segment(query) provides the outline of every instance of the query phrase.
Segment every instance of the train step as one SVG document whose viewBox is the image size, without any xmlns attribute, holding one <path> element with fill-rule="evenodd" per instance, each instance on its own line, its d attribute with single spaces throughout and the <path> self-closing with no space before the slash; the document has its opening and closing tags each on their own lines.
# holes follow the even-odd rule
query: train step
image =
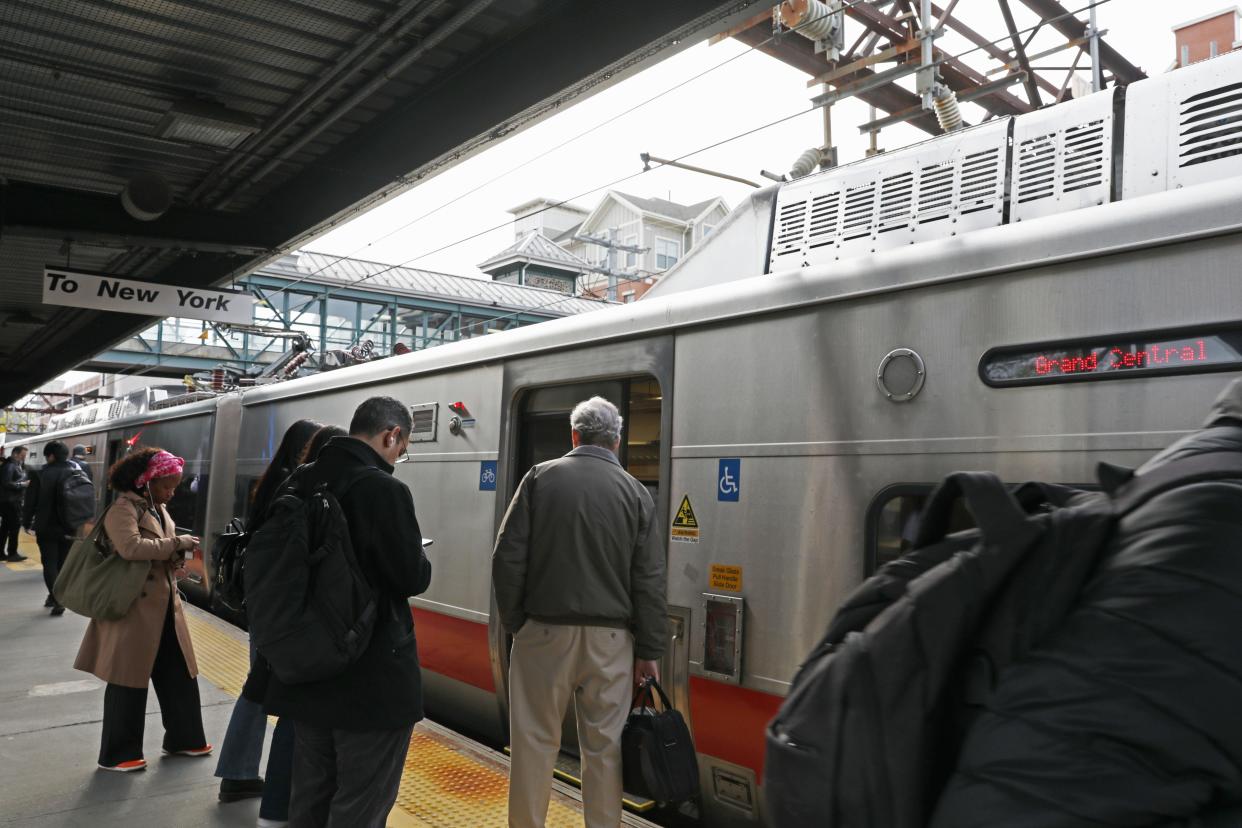
<svg viewBox="0 0 1242 828">
<path fill-rule="evenodd" d="M 554 767 L 554 776 L 561 781 L 577 788 L 582 789 L 580 757 L 565 751 L 560 751 Z M 625 791 L 623 795 L 623 803 L 626 810 L 636 813 L 646 813 L 655 808 L 657 803 L 653 800 Z M 511 746 L 505 746 L 504 753 L 511 756 Z"/>
</svg>

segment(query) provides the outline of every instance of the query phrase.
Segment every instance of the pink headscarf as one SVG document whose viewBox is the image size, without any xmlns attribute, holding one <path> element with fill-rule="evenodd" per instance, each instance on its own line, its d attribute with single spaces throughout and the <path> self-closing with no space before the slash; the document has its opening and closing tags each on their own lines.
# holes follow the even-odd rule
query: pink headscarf
<svg viewBox="0 0 1242 828">
<path fill-rule="evenodd" d="M 154 479 L 181 473 L 185 464 L 185 460 L 162 449 L 149 459 L 146 469 L 135 479 L 135 488 L 141 488 Z"/>
</svg>

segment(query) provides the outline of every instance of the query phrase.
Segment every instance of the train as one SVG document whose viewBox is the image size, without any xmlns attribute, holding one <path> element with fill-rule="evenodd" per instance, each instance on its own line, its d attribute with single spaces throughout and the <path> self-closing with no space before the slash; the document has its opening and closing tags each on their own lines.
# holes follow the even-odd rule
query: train
<svg viewBox="0 0 1242 828">
<path fill-rule="evenodd" d="M 910 547 L 922 503 L 937 480 L 958 469 L 987 469 L 1014 483 L 1031 479 L 1090 486 L 1098 460 L 1135 466 L 1201 422 L 1215 396 L 1242 367 L 1242 56 L 1236 53 L 1031 113 L 993 120 L 909 147 L 755 192 L 639 302 L 235 393 L 127 398 L 61 416 L 53 431 L 9 443 L 30 444 L 32 465 L 52 438 L 87 446 L 95 479 L 134 445 L 160 445 L 188 459 L 181 490 L 169 506 L 176 522 L 205 539 L 183 588 L 192 600 L 211 608 L 212 547 L 264 470 L 286 428 L 299 417 L 346 425 L 360 400 L 380 393 L 405 401 L 413 414 L 412 459 L 394 473 L 411 488 L 435 570 L 430 589 L 411 601 L 431 715 L 503 745 L 506 736 L 508 640 L 496 616 L 489 565 L 495 534 L 508 501 L 528 467 L 569 450 L 568 414 L 575 403 L 598 393 L 617 404 L 626 420 L 620 460 L 654 494 L 667 544 L 669 639 L 661 669 L 672 699 L 692 727 L 702 775 L 701 819 L 713 827 L 762 825 L 764 730 L 839 603 L 873 570 Z M 571 719 L 564 747 L 574 749 Z"/>
</svg>

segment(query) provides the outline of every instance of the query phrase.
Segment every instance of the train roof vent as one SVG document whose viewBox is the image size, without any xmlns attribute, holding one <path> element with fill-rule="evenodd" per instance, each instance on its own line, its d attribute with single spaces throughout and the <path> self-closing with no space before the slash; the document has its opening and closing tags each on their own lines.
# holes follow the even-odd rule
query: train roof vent
<svg viewBox="0 0 1242 828">
<path fill-rule="evenodd" d="M 1089 96 L 1015 118 L 1014 126 L 1014 162 L 1011 219 L 1019 221 L 1100 204 L 1110 200 L 1112 174 L 1113 94 L 1106 93 Z"/>
<path fill-rule="evenodd" d="M 807 200 L 805 199 L 778 205 L 772 256 L 774 265 L 787 256 L 793 262 L 804 252 L 807 217 Z M 795 263 L 788 266 L 799 266 Z"/>
<path fill-rule="evenodd" d="M 1003 216 L 1006 152 L 1010 119 L 1002 119 L 828 171 L 784 185 L 778 194 L 770 270 L 807 266 L 954 235 L 1002 223 Z"/>
<path fill-rule="evenodd" d="M 1242 82 L 1223 85 L 1185 98 L 1179 104 L 1178 167 L 1183 168 L 1215 162 L 1242 154 Z"/>
</svg>

